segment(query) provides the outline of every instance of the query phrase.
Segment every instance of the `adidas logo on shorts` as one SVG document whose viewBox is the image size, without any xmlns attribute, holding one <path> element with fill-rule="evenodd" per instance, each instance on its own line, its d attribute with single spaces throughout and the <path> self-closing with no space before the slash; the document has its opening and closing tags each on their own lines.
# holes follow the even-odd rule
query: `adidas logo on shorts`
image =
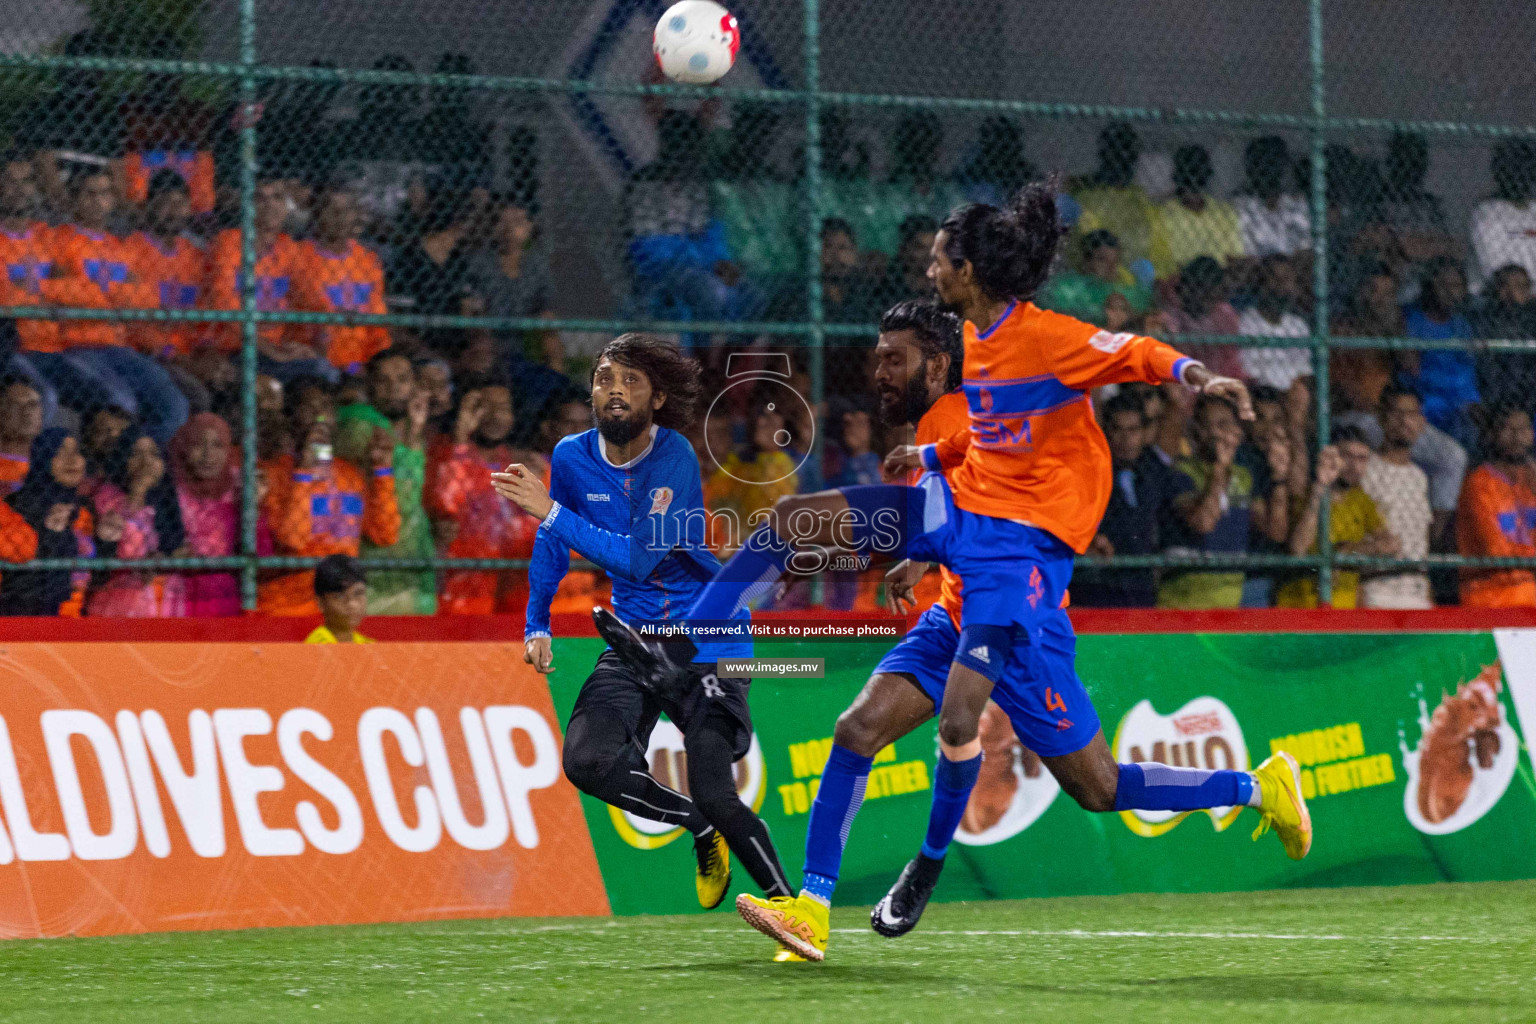
<svg viewBox="0 0 1536 1024">
<path fill-rule="evenodd" d="M 990 661 L 988 649 L 984 646 L 979 646 L 968 651 L 967 655 L 989 665 Z"/>
</svg>

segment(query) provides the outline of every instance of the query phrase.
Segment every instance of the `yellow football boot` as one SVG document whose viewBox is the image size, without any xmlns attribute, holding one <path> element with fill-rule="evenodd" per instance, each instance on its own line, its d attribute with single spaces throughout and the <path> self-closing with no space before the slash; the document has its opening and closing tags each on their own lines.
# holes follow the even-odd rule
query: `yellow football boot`
<svg viewBox="0 0 1536 1024">
<path fill-rule="evenodd" d="M 696 877 L 696 889 L 699 902 L 704 909 L 713 909 L 721 903 L 729 888 L 731 877 L 729 848 L 723 836 L 716 830 L 711 830 L 706 836 L 695 839 L 695 850 L 697 862 Z"/>
<path fill-rule="evenodd" d="M 796 962 L 808 962 L 806 958 L 796 953 L 791 949 L 785 946 L 780 945 L 773 958 L 773 962 L 777 963 Z"/>
<path fill-rule="evenodd" d="M 1276 832 L 1288 856 L 1298 861 L 1307 856 L 1312 843 L 1313 831 L 1310 815 L 1302 791 L 1299 766 L 1293 756 L 1283 750 L 1277 752 L 1260 764 L 1253 774 L 1261 791 L 1260 822 L 1253 834 L 1254 841 L 1271 828 Z"/>
<path fill-rule="evenodd" d="M 763 898 L 741 893 L 736 900 L 737 910 L 749 924 L 793 953 L 812 961 L 823 961 L 829 933 L 829 906 L 806 896 Z"/>
</svg>

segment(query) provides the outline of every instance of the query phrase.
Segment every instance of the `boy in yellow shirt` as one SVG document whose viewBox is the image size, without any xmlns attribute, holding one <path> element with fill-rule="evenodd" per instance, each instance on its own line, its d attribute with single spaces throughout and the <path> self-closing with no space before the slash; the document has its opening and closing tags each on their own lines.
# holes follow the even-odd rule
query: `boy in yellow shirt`
<svg viewBox="0 0 1536 1024">
<path fill-rule="evenodd" d="M 308 644 L 372 643 L 375 642 L 358 631 L 366 612 L 367 599 L 366 576 L 358 560 L 345 554 L 333 554 L 321 560 L 315 570 L 315 592 L 324 620 L 304 641 Z"/>
</svg>

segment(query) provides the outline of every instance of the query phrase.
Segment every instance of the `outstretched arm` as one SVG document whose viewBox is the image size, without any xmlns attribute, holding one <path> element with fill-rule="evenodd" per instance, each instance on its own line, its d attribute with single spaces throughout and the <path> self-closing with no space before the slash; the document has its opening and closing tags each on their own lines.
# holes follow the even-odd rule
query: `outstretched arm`
<svg viewBox="0 0 1536 1024">
<path fill-rule="evenodd" d="M 1252 420 L 1253 414 L 1248 391 L 1241 381 L 1213 373 L 1201 363 L 1157 339 L 1128 333 L 1112 333 L 1068 321 L 1064 328 L 1043 336 L 1043 347 L 1053 374 L 1068 387 L 1085 390 L 1113 383 L 1139 381 L 1156 384 L 1176 379 L 1198 393 L 1215 395 L 1234 403 L 1241 419 Z"/>
<path fill-rule="evenodd" d="M 513 464 L 501 473 L 492 474 L 493 483 L 498 493 L 541 521 L 540 533 L 548 532 L 565 544 L 610 573 L 632 581 L 643 581 L 672 548 L 664 542 L 680 535 L 673 530 L 664 528 L 654 530 L 638 522 L 635 535 L 626 535 L 600 528 L 552 498 L 535 472 L 524 465 Z"/>
</svg>

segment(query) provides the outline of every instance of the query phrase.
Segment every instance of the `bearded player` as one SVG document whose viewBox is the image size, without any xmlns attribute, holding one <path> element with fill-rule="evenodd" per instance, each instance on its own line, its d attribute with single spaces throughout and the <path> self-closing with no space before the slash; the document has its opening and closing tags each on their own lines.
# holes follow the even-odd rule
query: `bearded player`
<svg viewBox="0 0 1536 1024">
<path fill-rule="evenodd" d="M 699 463 L 682 432 L 691 422 L 700 390 L 699 366 L 671 344 L 647 335 L 626 334 L 609 343 L 596 360 L 591 381 L 596 428 L 564 439 L 552 451 L 549 492 L 536 474 L 517 464 L 492 477 L 498 492 L 540 520 L 530 569 L 524 658 L 542 674 L 552 669 L 549 609 L 556 589 L 569 568 L 570 548 L 604 569 L 612 581 L 614 606 L 632 620 L 662 621 L 685 609 L 721 565 L 704 543 L 706 528 Z M 748 701 L 749 679 L 718 676 L 715 664 L 720 657 L 752 657 L 750 636 L 699 645 L 684 673 L 684 686 L 659 695 L 610 649 L 603 652 L 578 695 L 567 729 L 563 757 L 564 773 L 578 789 L 626 812 L 688 830 L 694 837 L 697 897 L 706 910 L 719 905 L 729 887 L 731 852 L 767 895 L 789 896 L 787 882 L 765 824 L 738 797 L 732 765 L 749 750 L 752 732 Z M 652 729 L 663 712 L 684 735 L 689 796 L 668 788 L 653 777 L 645 757 Z M 744 625 L 750 618 L 744 610 L 733 617 Z"/>
<path fill-rule="evenodd" d="M 1061 236 L 1053 184 L 1023 188 L 1006 210 L 979 204 L 959 208 L 946 219 L 935 240 L 928 274 L 942 300 L 965 318 L 964 386 L 969 428 L 934 444 L 899 448 L 885 462 L 888 476 L 923 467 L 934 472 L 912 488 L 878 486 L 845 489 L 839 497 L 855 513 L 839 522 L 839 543 L 857 550 L 890 550 L 891 538 L 914 560 L 939 561 L 963 580 L 958 644 L 939 699 L 939 752 L 928 831 L 922 849 L 875 911 L 888 935 L 902 934 L 916 924 L 928 900 L 980 769 L 979 719 L 990 697 L 1009 712 L 1016 731 L 1081 807 L 1095 811 L 1200 809 L 1248 805 L 1262 814 L 1255 838 L 1273 826 L 1289 856 L 1299 860 L 1309 851 L 1312 831 L 1295 760 L 1282 751 L 1251 772 L 1115 763 L 1075 667 L 1075 637 L 1063 607 L 1074 555 L 1085 551 L 1106 506 L 1111 484 L 1107 443 L 1093 417 L 1089 391 L 1107 383 L 1180 381 L 1192 390 L 1231 402 L 1245 419 L 1253 416 L 1246 388 L 1152 338 L 1113 333 L 1037 307 L 1030 301 L 1048 276 Z M 757 581 L 788 566 L 797 534 L 776 518 L 755 533 L 696 601 L 688 620 L 721 619 Z M 809 874 L 796 899 L 738 899 L 738 908 L 752 925 L 810 960 L 824 957 L 831 886 Z M 836 819 L 850 825 L 867 767 L 834 751 L 818 790 Z M 650 676 L 675 675 L 678 657 L 632 633 L 622 652 Z M 951 472 L 952 503 L 937 471 Z"/>
</svg>

